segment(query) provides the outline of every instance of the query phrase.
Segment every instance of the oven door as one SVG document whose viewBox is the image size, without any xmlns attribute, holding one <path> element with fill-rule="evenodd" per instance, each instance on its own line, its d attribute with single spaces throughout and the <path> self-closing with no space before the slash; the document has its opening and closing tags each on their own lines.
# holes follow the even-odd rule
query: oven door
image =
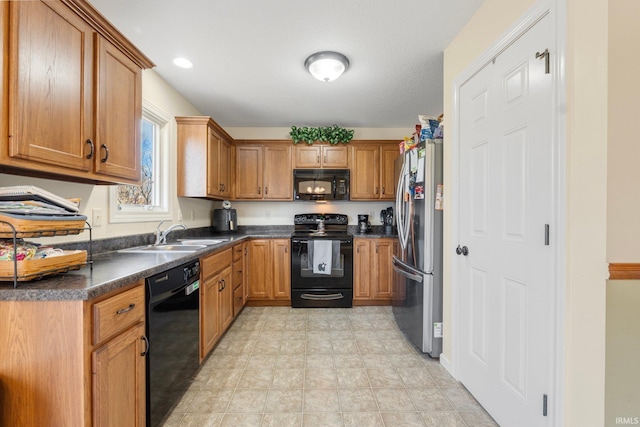
<svg viewBox="0 0 640 427">
<path fill-rule="evenodd" d="M 329 289 L 352 288 L 352 279 L 353 249 L 352 238 L 336 239 L 335 242 L 341 242 L 337 256 L 332 257 L 332 266 L 330 274 L 324 274 L 314 273 L 312 264 L 313 256 L 313 240 L 304 238 L 292 238 L 291 263 L 291 281 L 292 289 L 307 289 L 311 288 L 320 289 Z"/>
<path fill-rule="evenodd" d="M 301 238 L 292 238 L 291 267 L 292 307 L 351 307 L 353 296 L 353 243 L 351 238 L 334 239 L 340 242 L 339 252 L 332 257 L 332 266 L 330 274 L 322 274 L 314 273 L 312 264 L 313 254 L 313 239 Z"/>
</svg>

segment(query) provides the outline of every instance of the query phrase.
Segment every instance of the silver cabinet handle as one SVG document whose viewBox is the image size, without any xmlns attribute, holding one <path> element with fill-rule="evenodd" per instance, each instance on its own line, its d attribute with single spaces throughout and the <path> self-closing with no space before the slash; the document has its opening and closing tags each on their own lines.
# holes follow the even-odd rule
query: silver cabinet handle
<svg viewBox="0 0 640 427">
<path fill-rule="evenodd" d="M 118 309 L 116 312 L 116 314 L 122 314 L 126 313 L 130 311 L 134 308 L 136 304 L 132 303 L 126 308 Z"/>
</svg>

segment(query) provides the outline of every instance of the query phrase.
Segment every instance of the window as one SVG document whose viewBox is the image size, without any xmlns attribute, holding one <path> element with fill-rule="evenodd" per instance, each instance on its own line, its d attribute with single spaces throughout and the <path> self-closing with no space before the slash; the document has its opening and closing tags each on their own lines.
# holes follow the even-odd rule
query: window
<svg viewBox="0 0 640 427">
<path fill-rule="evenodd" d="M 113 186 L 110 191 L 110 220 L 115 223 L 124 222 L 135 222 L 156 221 L 172 218 L 169 196 L 169 178 L 168 153 L 170 129 L 172 117 L 151 104 L 143 100 L 141 148 L 141 185 L 121 185 Z"/>
</svg>

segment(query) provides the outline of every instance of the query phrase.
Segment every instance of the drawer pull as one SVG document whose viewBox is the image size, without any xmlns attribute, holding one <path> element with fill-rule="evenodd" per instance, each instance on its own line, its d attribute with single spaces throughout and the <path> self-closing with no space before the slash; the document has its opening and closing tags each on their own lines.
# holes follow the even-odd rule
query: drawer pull
<svg viewBox="0 0 640 427">
<path fill-rule="evenodd" d="M 116 314 L 123 314 L 128 312 L 134 309 L 136 304 L 132 303 L 126 308 L 122 308 L 116 311 Z"/>
</svg>

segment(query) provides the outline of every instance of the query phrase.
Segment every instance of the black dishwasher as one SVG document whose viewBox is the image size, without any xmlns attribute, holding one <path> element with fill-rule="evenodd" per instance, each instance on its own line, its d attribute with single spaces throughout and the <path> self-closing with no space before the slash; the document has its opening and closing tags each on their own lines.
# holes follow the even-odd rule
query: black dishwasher
<svg viewBox="0 0 640 427">
<path fill-rule="evenodd" d="M 147 426 L 155 427 L 159 425 L 177 404 L 191 383 L 199 367 L 199 276 L 200 266 L 199 261 L 193 261 L 147 278 L 146 283 L 146 330 L 149 341 L 149 351 L 146 359 L 147 365 L 146 386 L 147 402 Z"/>
</svg>

